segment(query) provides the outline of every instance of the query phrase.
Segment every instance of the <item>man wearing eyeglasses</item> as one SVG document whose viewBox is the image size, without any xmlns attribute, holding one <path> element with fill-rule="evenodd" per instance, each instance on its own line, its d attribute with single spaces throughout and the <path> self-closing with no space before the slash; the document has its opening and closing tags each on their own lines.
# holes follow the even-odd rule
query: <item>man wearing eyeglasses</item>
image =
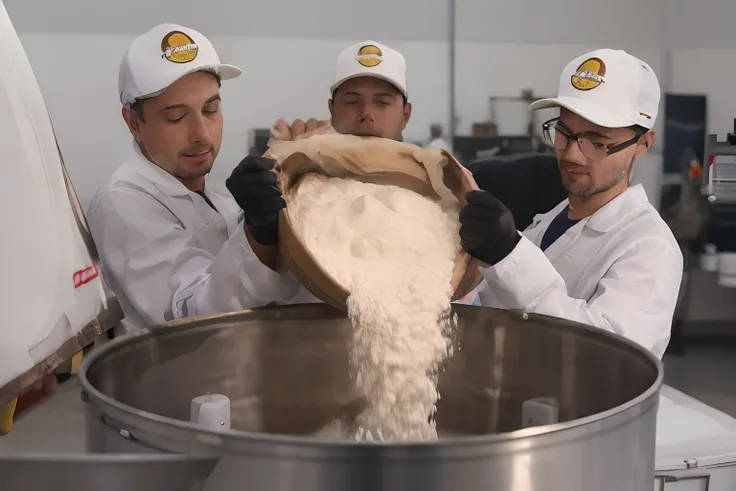
<svg viewBox="0 0 736 491">
<path fill-rule="evenodd" d="M 523 310 L 586 323 L 628 337 L 661 358 L 669 341 L 672 321 L 682 275 L 683 261 L 680 249 L 672 233 L 648 200 L 642 185 L 631 186 L 629 181 L 634 161 L 650 150 L 655 140 L 654 126 L 658 112 L 660 89 L 656 75 L 647 64 L 623 51 L 605 49 L 592 52 L 575 59 L 564 69 L 560 78 L 558 97 L 534 102 L 529 109 L 560 107 L 560 116 L 543 124 L 545 140 L 555 149 L 561 176 L 568 198 L 546 214 L 537 216 L 523 234 L 517 232 L 513 216 L 499 200 L 483 190 L 468 193 L 468 203 L 461 211 L 461 236 L 464 249 L 485 263 L 482 270 L 487 283 L 480 294 L 482 305 Z"/>
</svg>

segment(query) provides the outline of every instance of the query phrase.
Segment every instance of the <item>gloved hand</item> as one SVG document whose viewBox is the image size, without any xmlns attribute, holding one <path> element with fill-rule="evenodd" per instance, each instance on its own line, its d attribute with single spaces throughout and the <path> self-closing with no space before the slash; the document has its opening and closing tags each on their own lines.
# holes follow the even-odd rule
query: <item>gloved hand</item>
<svg viewBox="0 0 736 491">
<path fill-rule="evenodd" d="M 459 218 L 461 223 L 460 234 L 463 249 L 472 256 L 490 265 L 495 265 L 511 253 L 521 238 L 517 230 L 513 216 L 503 203 L 486 191 L 471 191 L 466 194 L 467 204 L 461 209 Z"/>
<path fill-rule="evenodd" d="M 277 185 L 277 175 L 271 171 L 276 162 L 269 158 L 254 156 L 248 156 L 240 162 L 226 181 L 226 185 L 238 204 L 245 213 L 245 221 L 252 236 L 258 243 L 267 246 L 276 244 L 278 239 L 278 214 L 286 205 L 281 192 Z"/>
</svg>

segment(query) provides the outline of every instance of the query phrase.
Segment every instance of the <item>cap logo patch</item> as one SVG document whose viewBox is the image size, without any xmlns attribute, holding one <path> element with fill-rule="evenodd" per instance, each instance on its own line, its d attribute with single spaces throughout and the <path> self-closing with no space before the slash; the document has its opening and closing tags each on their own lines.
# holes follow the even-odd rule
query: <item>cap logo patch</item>
<svg viewBox="0 0 736 491">
<path fill-rule="evenodd" d="M 600 58 L 590 58 L 582 63 L 571 77 L 571 83 L 577 90 L 585 91 L 593 89 L 605 82 L 604 79 L 606 72 L 606 65 Z"/>
<path fill-rule="evenodd" d="M 174 31 L 167 34 L 163 39 L 161 45 L 161 49 L 163 53 L 162 57 L 174 63 L 187 63 L 192 61 L 198 56 L 198 46 L 190 36 L 180 31 Z"/>
<path fill-rule="evenodd" d="M 356 56 L 356 60 L 362 65 L 368 67 L 375 67 L 383 61 L 383 56 L 381 50 L 377 46 L 373 45 L 367 45 L 360 48 Z"/>
</svg>

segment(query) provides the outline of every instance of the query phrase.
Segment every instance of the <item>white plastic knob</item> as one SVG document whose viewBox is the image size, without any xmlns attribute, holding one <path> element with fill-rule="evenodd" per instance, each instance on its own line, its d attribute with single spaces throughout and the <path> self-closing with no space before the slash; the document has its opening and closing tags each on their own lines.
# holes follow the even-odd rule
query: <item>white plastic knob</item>
<svg viewBox="0 0 736 491">
<path fill-rule="evenodd" d="M 706 244 L 704 249 L 704 253 L 700 257 L 700 263 L 701 269 L 705 271 L 714 272 L 718 270 L 718 260 L 719 262 L 716 246 L 712 244 Z"/>
<path fill-rule="evenodd" d="M 193 399 L 191 403 L 190 420 L 194 423 L 215 430 L 227 430 L 231 427 L 230 404 L 229 398 L 220 394 L 206 394 Z"/>
<path fill-rule="evenodd" d="M 522 428 L 526 428 L 554 424 L 559 422 L 559 404 L 557 399 L 542 397 L 525 400 L 522 404 Z"/>
</svg>

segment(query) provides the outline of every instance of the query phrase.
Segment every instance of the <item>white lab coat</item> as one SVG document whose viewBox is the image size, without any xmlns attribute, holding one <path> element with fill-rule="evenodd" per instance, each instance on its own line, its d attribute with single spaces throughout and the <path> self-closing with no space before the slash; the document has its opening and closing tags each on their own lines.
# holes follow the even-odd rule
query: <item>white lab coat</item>
<svg viewBox="0 0 736 491">
<path fill-rule="evenodd" d="M 543 252 L 539 247 L 544 234 L 551 222 L 569 203 L 565 200 L 548 213 L 536 216 L 511 254 L 494 266 L 481 269 L 487 283 L 479 294 L 482 305 L 538 313 L 585 323 L 622 335 L 640 344 L 661 358 L 669 341 L 672 321 L 683 271 L 682 253 L 671 231 L 648 201 L 641 184 L 630 188 L 591 216 L 578 222 Z"/>
<path fill-rule="evenodd" d="M 135 144 L 135 153 L 117 169 L 107 184 L 100 188 L 90 204 L 88 215 L 90 227 L 111 285 L 125 312 L 128 330 L 188 316 L 222 313 L 261 306 L 274 302 L 293 302 L 303 289 L 289 272 L 276 273 L 262 264 L 249 245 L 244 232 L 242 212 L 232 196 L 206 188 L 204 192 L 217 209 L 213 210 L 199 194 L 190 191 L 175 178 L 146 159 Z"/>
</svg>

